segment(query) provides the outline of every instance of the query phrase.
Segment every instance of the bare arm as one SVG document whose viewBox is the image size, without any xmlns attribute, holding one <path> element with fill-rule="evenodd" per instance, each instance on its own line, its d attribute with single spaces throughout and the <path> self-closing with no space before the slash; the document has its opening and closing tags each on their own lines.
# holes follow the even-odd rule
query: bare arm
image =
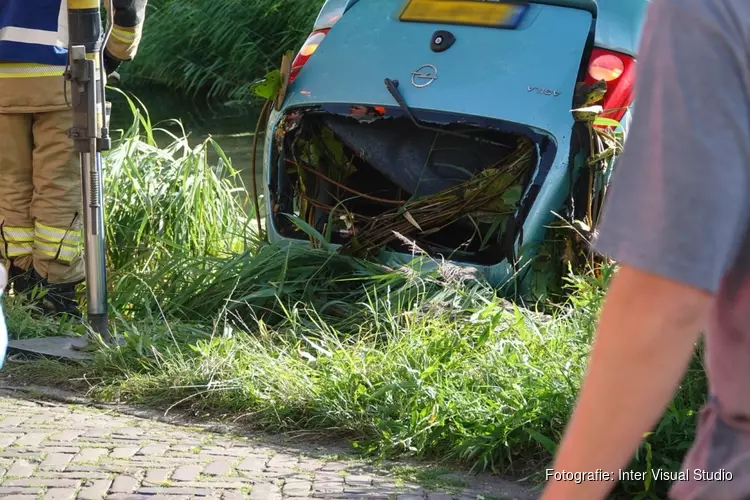
<svg viewBox="0 0 750 500">
<path fill-rule="evenodd" d="M 553 467 L 555 471 L 593 472 L 599 469 L 616 474 L 618 470 L 626 466 L 645 433 L 652 429 L 673 395 L 688 365 L 712 298 L 707 292 L 625 266 L 614 279 L 602 314 L 587 374 L 578 403 Z M 615 481 L 553 482 L 549 483 L 541 500 L 572 500 L 601 499 L 615 486 Z"/>
</svg>

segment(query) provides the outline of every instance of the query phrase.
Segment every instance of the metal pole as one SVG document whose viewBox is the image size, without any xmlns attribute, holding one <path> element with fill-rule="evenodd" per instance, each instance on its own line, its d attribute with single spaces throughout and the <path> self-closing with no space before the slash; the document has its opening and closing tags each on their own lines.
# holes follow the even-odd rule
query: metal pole
<svg viewBox="0 0 750 500">
<path fill-rule="evenodd" d="M 87 284 L 87 317 L 90 325 L 105 341 L 109 341 L 105 234 L 101 152 L 109 149 L 111 145 L 108 130 L 108 111 L 104 98 L 105 87 L 102 52 L 105 41 L 102 31 L 99 0 L 68 0 L 69 46 L 69 68 L 65 76 L 71 83 L 71 99 L 73 114 L 73 127 L 68 131 L 80 155 L 82 178 L 85 268 Z"/>
</svg>

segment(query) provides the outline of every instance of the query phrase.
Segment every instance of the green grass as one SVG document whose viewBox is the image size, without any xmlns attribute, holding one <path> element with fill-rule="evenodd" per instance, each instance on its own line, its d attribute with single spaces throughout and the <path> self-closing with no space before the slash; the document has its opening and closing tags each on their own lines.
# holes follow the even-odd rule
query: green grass
<svg viewBox="0 0 750 500">
<path fill-rule="evenodd" d="M 311 31 L 313 21 L 322 4 L 321 0 L 152 0 L 146 16 L 143 39 L 136 58 L 123 67 L 124 83 L 128 85 L 157 83 L 187 94 L 201 94 L 227 100 L 243 100 L 249 97 L 247 86 L 270 70 L 279 66 L 283 52 L 299 48 Z"/>
<path fill-rule="evenodd" d="M 107 222 L 113 282 L 113 329 L 126 340 L 121 347 L 96 349 L 94 361 L 80 365 L 10 363 L 8 369 L 23 381 L 45 383 L 74 378 L 98 398 L 148 404 L 162 408 L 178 407 L 240 417 L 246 425 L 275 432 L 301 429 L 345 437 L 363 453 L 372 457 L 412 456 L 480 470 L 517 474 L 531 473 L 549 462 L 575 402 L 607 282 L 588 276 L 571 277 L 571 300 L 547 315 L 517 308 L 499 297 L 484 281 L 458 272 L 450 265 L 419 259 L 407 267 L 393 268 L 304 246 L 260 243 L 245 211 L 246 196 L 227 175 L 232 173 L 230 160 L 218 153 L 219 165 L 209 165 L 208 149 L 222 150 L 210 140 L 191 150 L 183 137 L 175 136 L 172 145 L 159 150 L 152 137 L 157 133 L 143 113 L 137 113 L 133 125 L 107 157 Z M 695 412 L 705 400 L 705 377 L 697 360 L 654 434 L 649 437 L 631 466 L 639 471 L 657 467 L 676 469 L 694 434 Z M 13 297 L 7 303 L 9 328 L 18 337 L 82 330 L 78 327 L 29 318 L 30 306 Z M 630 498 L 663 497 L 667 484 L 624 483 L 619 489 Z"/>
</svg>

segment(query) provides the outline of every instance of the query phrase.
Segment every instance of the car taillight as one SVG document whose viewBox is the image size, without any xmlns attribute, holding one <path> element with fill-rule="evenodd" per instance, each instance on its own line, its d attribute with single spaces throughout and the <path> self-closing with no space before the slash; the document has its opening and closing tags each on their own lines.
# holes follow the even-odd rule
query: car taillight
<svg viewBox="0 0 750 500">
<path fill-rule="evenodd" d="M 329 29 L 321 29 L 323 30 L 314 31 L 308 38 L 293 61 L 292 66 L 289 83 L 293 82 L 301 70 L 317 49 L 329 31 Z"/>
<path fill-rule="evenodd" d="M 594 48 L 592 53 L 586 77 L 585 83 L 590 84 L 604 80 L 607 85 L 607 91 L 602 104 L 603 109 L 602 116 L 618 121 L 622 119 L 633 100 L 635 87 L 636 69 L 636 62 L 634 58 L 620 53 L 599 48 Z"/>
</svg>

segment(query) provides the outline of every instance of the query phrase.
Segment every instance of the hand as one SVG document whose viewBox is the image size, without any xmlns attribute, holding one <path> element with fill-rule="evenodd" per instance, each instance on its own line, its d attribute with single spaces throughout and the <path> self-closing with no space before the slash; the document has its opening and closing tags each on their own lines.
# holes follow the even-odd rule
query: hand
<svg viewBox="0 0 750 500">
<path fill-rule="evenodd" d="M 118 72 L 112 72 L 107 75 L 107 80 L 106 84 L 109 86 L 117 86 L 120 82 L 120 76 Z"/>
<path fill-rule="evenodd" d="M 104 63 L 104 69 L 107 74 L 116 74 L 115 72 L 122 62 L 122 61 L 110 55 L 105 48 L 103 55 Z"/>
</svg>

